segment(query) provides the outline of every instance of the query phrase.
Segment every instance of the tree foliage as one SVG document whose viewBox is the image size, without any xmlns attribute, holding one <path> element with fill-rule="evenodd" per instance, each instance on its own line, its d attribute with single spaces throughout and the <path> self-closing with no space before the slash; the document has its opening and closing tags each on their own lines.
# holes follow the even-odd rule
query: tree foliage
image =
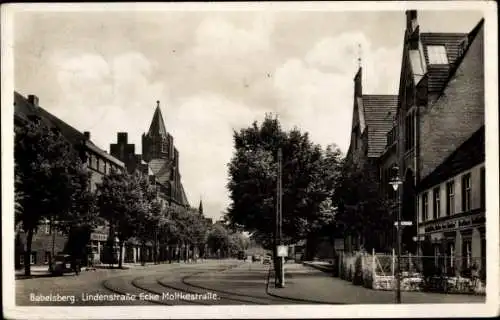
<svg viewBox="0 0 500 320">
<path fill-rule="evenodd" d="M 60 221 L 63 229 L 66 221 L 87 221 L 92 205 L 92 195 L 80 191 L 86 188 L 89 173 L 84 169 L 82 161 L 78 152 L 59 132 L 40 119 L 35 120 L 22 126 L 15 126 L 15 145 L 14 149 L 15 167 L 15 195 L 16 202 L 15 219 L 16 225 L 20 224 L 27 234 L 26 246 L 25 269 L 26 276 L 31 274 L 29 257 L 33 235 L 42 220 Z M 77 204 L 82 204 L 82 202 L 89 203 L 88 211 L 79 210 Z"/>
<path fill-rule="evenodd" d="M 289 131 L 283 130 L 278 120 L 267 115 L 260 125 L 256 121 L 249 127 L 234 133 L 234 154 L 229 166 L 229 180 L 228 187 L 232 201 L 226 216 L 232 225 L 243 228 L 250 233 L 266 247 L 271 244 L 275 227 L 277 189 L 277 157 L 278 149 L 282 149 L 282 218 L 282 229 L 284 235 L 290 242 L 306 238 L 328 224 L 334 223 L 332 201 L 335 184 L 340 175 L 340 150 L 333 145 L 324 150 L 310 140 L 308 135 L 295 128 Z"/>
<path fill-rule="evenodd" d="M 351 235 L 355 236 L 359 235 L 366 249 L 384 250 L 381 236 L 386 234 L 388 230 L 392 230 L 392 224 L 393 220 L 390 214 L 391 208 L 393 201 L 384 196 L 380 188 L 377 180 L 373 173 L 363 169 L 345 164 L 343 167 L 341 176 L 338 182 L 337 191 L 334 198 L 334 202 L 338 210 L 337 216 L 337 220 L 339 227 L 345 235 Z"/>
<path fill-rule="evenodd" d="M 123 246 L 125 242 L 132 237 L 136 236 L 140 230 L 146 226 L 148 222 L 148 218 L 151 213 L 148 202 L 146 184 L 140 175 L 131 175 L 124 173 L 111 172 L 109 175 L 103 177 L 102 183 L 98 184 L 98 204 L 100 216 L 107 221 L 112 233 L 118 237 L 120 250 L 119 267 L 121 267 L 122 261 L 121 255 Z"/>
</svg>

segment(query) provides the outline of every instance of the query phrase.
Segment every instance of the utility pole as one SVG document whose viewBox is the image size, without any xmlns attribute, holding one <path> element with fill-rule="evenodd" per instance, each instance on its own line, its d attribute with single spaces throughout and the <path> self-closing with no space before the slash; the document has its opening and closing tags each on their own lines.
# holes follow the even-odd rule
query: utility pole
<svg viewBox="0 0 500 320">
<path fill-rule="evenodd" d="M 284 257 L 278 257 L 278 245 L 283 245 L 282 232 L 282 150 L 280 147 L 278 150 L 278 161 L 277 170 L 278 168 L 277 177 L 277 186 L 276 225 L 276 237 L 275 241 L 276 245 L 276 250 L 275 263 L 277 263 L 276 274 L 275 278 L 276 280 L 276 287 L 280 288 L 284 288 Z"/>
</svg>

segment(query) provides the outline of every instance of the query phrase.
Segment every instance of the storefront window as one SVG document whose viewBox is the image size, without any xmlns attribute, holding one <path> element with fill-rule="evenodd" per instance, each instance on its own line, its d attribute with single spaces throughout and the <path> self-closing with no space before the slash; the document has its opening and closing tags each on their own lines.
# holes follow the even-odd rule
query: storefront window
<svg viewBox="0 0 500 320">
<path fill-rule="evenodd" d="M 483 166 L 480 171 L 480 192 L 481 192 L 480 196 L 481 208 L 484 209 L 485 207 L 485 198 L 486 194 L 485 187 L 485 169 Z"/>
<path fill-rule="evenodd" d="M 472 243 L 471 238 L 464 238 L 462 244 L 462 254 L 463 260 L 462 264 L 464 269 L 470 268 L 472 265 Z"/>
<path fill-rule="evenodd" d="M 486 239 L 484 235 L 484 233 L 481 239 L 481 268 L 483 272 L 481 272 L 484 282 L 485 280 L 486 274 L 485 269 L 486 271 Z"/>
<path fill-rule="evenodd" d="M 45 252 L 44 263 L 47 264 L 48 264 L 50 260 L 50 252 L 48 251 Z"/>
</svg>

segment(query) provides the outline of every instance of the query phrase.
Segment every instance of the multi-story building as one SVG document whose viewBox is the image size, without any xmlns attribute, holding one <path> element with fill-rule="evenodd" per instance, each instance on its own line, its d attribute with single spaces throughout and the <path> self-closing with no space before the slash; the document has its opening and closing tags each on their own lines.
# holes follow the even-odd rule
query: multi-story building
<svg viewBox="0 0 500 320">
<path fill-rule="evenodd" d="M 135 144 L 128 144 L 128 134 L 120 131 L 117 135 L 117 143 L 110 145 L 110 153 L 125 163 L 128 171 L 131 172 L 138 170 L 152 177 L 153 181 L 159 189 L 159 195 L 170 205 L 176 205 L 190 207 L 181 181 L 181 177 L 179 167 L 179 153 L 175 147 L 173 137 L 167 132 L 158 100 L 148 133 L 142 134 L 142 155 L 135 154 Z"/>
<path fill-rule="evenodd" d="M 91 182 L 90 186 L 91 190 L 95 190 L 97 184 L 101 181 L 103 176 L 108 174 L 113 171 L 120 172 L 125 168 L 124 163 L 104 151 L 91 142 L 89 132 L 82 133 L 41 107 L 38 98 L 34 95 L 29 95 L 27 99 L 17 92 L 14 92 L 14 116 L 15 126 L 21 126 L 25 125 L 30 121 L 38 119 L 50 127 L 55 129 L 70 143 L 76 148 L 81 151 L 80 155 L 82 160 L 89 169 L 91 174 L 90 178 Z M 31 263 L 35 265 L 41 265 L 49 263 L 51 255 L 61 253 L 64 249 L 65 244 L 67 239 L 64 235 L 53 228 L 53 223 L 47 220 L 40 227 L 34 236 L 32 242 L 32 252 Z M 94 262 L 98 262 L 101 258 L 101 250 L 107 238 L 107 228 L 103 226 L 96 229 L 91 235 L 91 241 L 89 248 Z M 21 228 L 17 228 L 18 234 L 16 235 L 18 246 L 16 246 L 16 268 L 24 264 L 24 249 L 25 235 Z"/>
<path fill-rule="evenodd" d="M 378 183 L 379 179 L 378 172 L 379 158 L 384 151 L 386 142 L 385 138 L 393 123 L 393 119 L 397 106 L 398 96 L 394 95 L 389 95 L 363 94 L 362 89 L 362 68 L 360 67 L 354 78 L 354 96 L 353 115 L 350 144 L 346 158 L 346 165 L 350 171 L 358 172 L 367 181 L 373 182 L 366 186 L 371 188 L 376 192 L 380 187 Z M 387 247 L 390 243 L 391 239 L 387 234 L 376 239 L 364 239 L 359 233 L 355 234 L 351 233 L 345 236 L 345 247 L 347 251 L 356 250 L 362 245 L 365 247 L 369 246 L 373 246 L 379 249 Z M 368 214 L 366 211 L 361 214 Z"/>
<path fill-rule="evenodd" d="M 420 238 L 416 236 L 419 228 L 417 216 L 417 191 L 421 182 L 429 175 L 453 152 L 484 124 L 484 98 L 482 21 L 469 33 L 448 33 L 420 32 L 416 10 L 406 11 L 406 28 L 404 40 L 397 108 L 394 127 L 387 132 L 386 146 L 380 160 L 382 184 L 387 185 L 394 176 L 392 168 L 397 167 L 397 174 L 404 183 L 398 191 L 403 221 L 413 221 L 412 227 L 404 227 L 402 234 L 404 251 L 416 252 Z"/>
<path fill-rule="evenodd" d="M 142 154 L 135 154 L 135 145 L 128 142 L 128 132 L 117 132 L 117 143 L 110 144 L 110 153 L 117 158 L 124 162 L 128 172 L 131 173 L 138 172 L 148 177 L 150 183 L 156 187 L 158 199 L 166 206 L 180 206 L 188 208 L 189 204 L 181 181 L 181 177 L 179 169 L 179 154 L 174 145 L 174 139 L 167 131 L 164 122 L 160 107 L 159 100 L 158 102 L 148 132 L 142 135 Z M 153 247 L 149 242 L 146 247 L 142 247 L 136 239 L 130 239 L 124 249 L 124 258 L 126 262 L 136 262 L 141 253 L 141 249 L 145 251 L 146 260 L 151 260 Z M 164 248 L 167 250 L 179 250 L 179 248 Z M 161 250 L 160 255 L 169 254 Z"/>
<path fill-rule="evenodd" d="M 421 136 L 418 156 L 419 180 L 416 190 L 418 198 L 417 207 L 418 227 L 418 237 L 427 237 L 433 242 L 435 254 L 446 257 L 441 264 L 445 271 L 458 274 L 474 264 L 478 269 L 485 268 L 486 245 L 485 226 L 485 142 L 484 119 L 485 100 L 484 93 L 484 42 L 483 19 L 477 25 L 462 41 L 459 56 L 449 71 L 448 76 L 439 94 L 435 96 L 431 104 L 422 110 L 418 127 Z"/>
<path fill-rule="evenodd" d="M 458 274 L 475 266 L 479 270 L 485 267 L 486 249 L 485 222 L 485 168 L 484 164 L 485 156 L 485 135 L 483 125 L 449 156 L 433 171 L 422 180 L 418 187 L 418 202 L 419 236 L 426 237 L 432 244 L 436 261 L 445 273 Z M 442 259 L 438 259 L 441 255 Z"/>
</svg>

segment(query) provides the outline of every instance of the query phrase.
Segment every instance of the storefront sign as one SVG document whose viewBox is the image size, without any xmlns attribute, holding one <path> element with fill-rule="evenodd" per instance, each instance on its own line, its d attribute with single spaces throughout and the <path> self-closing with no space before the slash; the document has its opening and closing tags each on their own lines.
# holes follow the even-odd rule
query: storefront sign
<svg viewBox="0 0 500 320">
<path fill-rule="evenodd" d="M 460 228 L 469 227 L 476 225 L 485 224 L 485 219 L 484 214 L 480 214 L 478 215 L 470 216 L 459 218 L 447 220 L 439 222 L 433 222 L 428 226 L 424 227 L 425 233 L 427 233 L 442 231 L 447 231 L 456 229 Z"/>
</svg>

